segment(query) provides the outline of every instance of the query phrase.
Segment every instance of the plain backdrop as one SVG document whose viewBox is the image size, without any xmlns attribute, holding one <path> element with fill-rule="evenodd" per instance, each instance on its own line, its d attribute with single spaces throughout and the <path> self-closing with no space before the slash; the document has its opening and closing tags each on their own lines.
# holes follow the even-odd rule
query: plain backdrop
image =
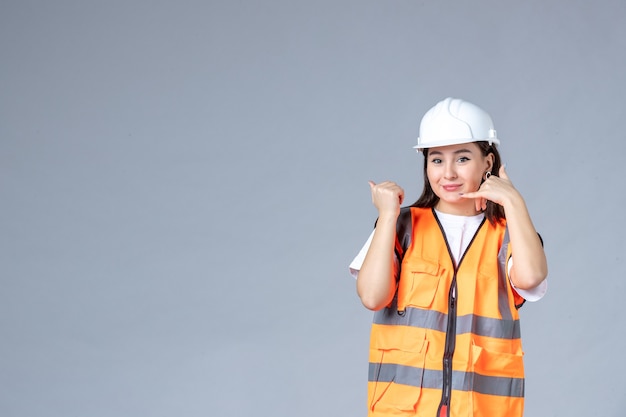
<svg viewBox="0 0 626 417">
<path fill-rule="evenodd" d="M 376 215 L 366 181 L 394 180 L 403 186 L 410 204 L 421 192 L 421 156 L 413 150 L 422 114 L 446 96 L 465 98 L 486 109 L 494 119 L 510 178 L 522 193 L 545 244 L 550 270 L 548 295 L 538 303 L 527 303 L 521 312 L 526 366 L 526 416 L 623 416 L 626 408 L 625 268 L 625 218 L 626 4 L 623 0 L 462 1 L 442 0 L 268 0 L 264 1 L 136 0 L 81 1 L 0 0 L 0 415 L 10 417 L 365 416 L 369 327 L 372 315 L 359 302 L 347 267 L 372 229 Z"/>
</svg>

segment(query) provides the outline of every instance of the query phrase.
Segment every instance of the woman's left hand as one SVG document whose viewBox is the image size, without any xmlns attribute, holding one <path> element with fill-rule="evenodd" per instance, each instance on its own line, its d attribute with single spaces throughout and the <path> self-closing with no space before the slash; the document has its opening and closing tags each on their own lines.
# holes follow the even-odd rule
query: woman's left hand
<svg viewBox="0 0 626 417">
<path fill-rule="evenodd" d="M 504 166 L 501 166 L 499 170 L 499 176 L 490 175 L 481 185 L 478 191 L 461 194 L 462 198 L 475 199 L 476 209 L 478 211 L 485 210 L 487 205 L 487 201 L 491 201 L 504 207 L 506 203 L 520 197 L 519 192 L 515 189 L 506 172 Z"/>
</svg>

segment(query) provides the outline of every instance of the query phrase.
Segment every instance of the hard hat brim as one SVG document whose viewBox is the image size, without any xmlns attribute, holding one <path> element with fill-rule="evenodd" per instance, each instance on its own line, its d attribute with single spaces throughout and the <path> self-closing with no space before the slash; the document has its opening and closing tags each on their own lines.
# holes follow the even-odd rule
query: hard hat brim
<svg viewBox="0 0 626 417">
<path fill-rule="evenodd" d="M 426 144 L 419 144 L 420 140 L 418 137 L 418 144 L 412 148 L 418 151 L 423 151 L 423 149 L 445 146 L 476 142 L 484 141 L 490 143 L 490 145 L 500 145 L 500 142 L 498 138 L 475 139 L 473 138 L 457 138 L 446 140 L 430 141 Z"/>
</svg>

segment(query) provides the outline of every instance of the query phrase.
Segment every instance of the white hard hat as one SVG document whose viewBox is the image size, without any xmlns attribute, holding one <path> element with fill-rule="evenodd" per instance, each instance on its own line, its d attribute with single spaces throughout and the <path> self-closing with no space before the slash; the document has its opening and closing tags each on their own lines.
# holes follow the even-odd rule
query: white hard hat
<svg viewBox="0 0 626 417">
<path fill-rule="evenodd" d="M 439 102 L 424 115 L 420 124 L 420 134 L 417 140 L 417 146 L 413 147 L 419 151 L 427 148 L 480 141 L 487 141 L 491 144 L 499 145 L 500 141 L 497 137 L 491 117 L 484 110 L 469 102 L 456 98 L 449 97 Z"/>
</svg>

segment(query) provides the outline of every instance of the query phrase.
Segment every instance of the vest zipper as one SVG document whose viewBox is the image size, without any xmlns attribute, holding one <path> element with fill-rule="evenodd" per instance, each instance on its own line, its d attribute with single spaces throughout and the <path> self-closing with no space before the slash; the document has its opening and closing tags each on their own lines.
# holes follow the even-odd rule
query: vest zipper
<svg viewBox="0 0 626 417">
<path fill-rule="evenodd" d="M 448 304 L 448 319 L 446 333 L 445 348 L 443 358 L 443 377 L 442 398 L 438 410 L 437 417 L 449 417 L 450 413 L 449 409 L 451 396 L 452 384 L 452 361 L 455 349 L 456 335 L 457 304 L 456 300 L 457 292 L 456 267 L 449 291 Z"/>
</svg>

